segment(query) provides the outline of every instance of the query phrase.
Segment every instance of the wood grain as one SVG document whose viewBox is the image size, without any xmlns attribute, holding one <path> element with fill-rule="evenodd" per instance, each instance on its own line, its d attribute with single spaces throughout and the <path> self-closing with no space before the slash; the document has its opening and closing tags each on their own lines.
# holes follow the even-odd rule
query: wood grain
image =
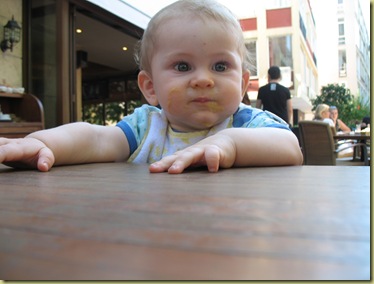
<svg viewBox="0 0 374 284">
<path fill-rule="evenodd" d="M 370 167 L 302 166 L 298 167 L 250 168 L 222 170 L 215 174 L 211 174 L 204 170 L 192 170 L 180 175 L 150 174 L 146 167 L 126 164 L 94 164 L 88 165 L 57 167 L 46 173 L 34 171 L 17 171 L 3 167 L 0 171 L 0 279 L 9 280 L 316 280 L 355 280 L 370 279 Z"/>
</svg>

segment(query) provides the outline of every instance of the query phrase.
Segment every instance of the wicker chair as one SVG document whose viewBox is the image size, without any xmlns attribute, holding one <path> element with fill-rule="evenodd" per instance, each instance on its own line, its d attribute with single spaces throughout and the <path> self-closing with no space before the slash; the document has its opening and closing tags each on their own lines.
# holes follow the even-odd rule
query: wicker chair
<svg viewBox="0 0 374 284">
<path fill-rule="evenodd" d="M 367 150 L 367 145 L 363 143 L 349 144 L 345 147 L 337 148 L 333 136 L 332 129 L 328 123 L 317 121 L 300 121 L 299 123 L 301 146 L 304 158 L 304 165 L 369 165 Z M 361 151 L 364 158 L 362 163 L 359 158 L 356 163 L 356 157 L 353 156 L 349 158 L 337 158 L 338 153 L 348 148 L 358 147 L 360 151 L 353 151 L 354 154 Z"/>
</svg>

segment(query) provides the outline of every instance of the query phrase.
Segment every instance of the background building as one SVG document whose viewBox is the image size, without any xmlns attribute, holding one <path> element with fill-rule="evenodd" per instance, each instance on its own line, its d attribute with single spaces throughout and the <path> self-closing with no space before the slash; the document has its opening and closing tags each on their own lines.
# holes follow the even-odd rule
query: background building
<svg viewBox="0 0 374 284">
<path fill-rule="evenodd" d="M 370 40 L 368 30 L 371 27 L 366 24 L 364 13 L 369 13 L 370 9 L 370 2 L 367 0 L 363 1 L 359 0 L 339 0 L 329 1 L 311 0 L 311 5 L 315 16 L 318 38 L 317 48 L 319 79 L 319 87 L 324 86 L 330 83 L 336 83 L 341 84 L 350 89 L 353 95 L 360 95 L 365 102 L 370 102 Z"/>
<path fill-rule="evenodd" d="M 90 107 L 86 113 L 101 116 L 103 123 L 107 122 L 109 105 L 112 111 L 118 104 L 125 105 L 125 114 L 130 101 L 143 99 L 137 87 L 136 78 L 138 70 L 133 57 L 134 48 L 153 14 L 174 0 L 145 1 L 139 0 L 0 0 L 0 23 L 3 27 L 13 16 L 22 29 L 22 39 L 13 49 L 4 51 L 0 57 L 0 84 L 15 88 L 24 87 L 26 93 L 34 94 L 42 101 L 44 108 L 45 126 L 49 128 L 69 122 L 85 120 L 85 108 Z M 264 1 L 250 0 L 218 0 L 232 9 L 240 20 L 247 46 L 252 54 L 251 83 L 248 92 L 253 105 L 256 101 L 258 88 L 267 83 L 267 70 L 272 65 L 279 65 L 282 70 L 283 79 L 282 84 L 290 88 L 294 110 L 294 124 L 311 114 L 311 100 L 319 94 L 320 87 L 329 83 L 343 83 L 355 94 L 360 94 L 370 101 L 369 75 L 370 54 L 369 37 L 361 14 L 370 7 L 362 7 L 358 1 L 330 0 L 326 1 L 312 0 L 324 5 L 322 9 L 312 8 L 309 0 L 268 0 Z M 314 11 L 332 14 L 320 16 L 315 20 Z M 0 32 L 0 41 L 4 33 Z M 324 31 L 316 30 L 316 26 Z M 149 13 L 151 7 L 153 12 Z"/>
<path fill-rule="evenodd" d="M 1 51 L 0 62 L 0 85 L 4 84 L 8 87 L 24 87 L 26 93 L 34 94 L 40 99 L 44 107 L 45 126 L 48 128 L 83 119 L 85 106 L 95 106 L 96 115 L 104 117 L 104 124 L 108 113 L 107 105 L 124 103 L 133 98 L 141 100 L 141 96 L 136 87 L 136 78 L 138 70 L 133 57 L 135 45 L 141 37 L 150 17 L 123 2 L 115 0 L 99 1 L 73 0 L 0 0 L 0 19 L 1 23 L 0 41 L 3 41 L 3 27 L 13 16 L 21 27 L 22 40 L 11 50 Z"/>
<path fill-rule="evenodd" d="M 251 1 L 252 10 L 247 11 L 248 16 L 246 18 L 244 12 L 240 15 L 240 20 L 248 47 L 252 55 L 254 67 L 251 71 L 252 74 L 249 95 L 251 102 L 256 102 L 258 88 L 267 83 L 267 71 L 270 66 L 277 65 L 282 69 L 282 84 L 290 89 L 294 111 L 293 120 L 293 125 L 305 118 L 305 114 L 311 112 L 312 106 L 310 100 L 316 96 L 318 92 L 318 79 L 317 60 L 315 55 L 316 41 L 316 32 L 314 19 L 308 0 L 287 0 L 283 1 Z"/>
</svg>

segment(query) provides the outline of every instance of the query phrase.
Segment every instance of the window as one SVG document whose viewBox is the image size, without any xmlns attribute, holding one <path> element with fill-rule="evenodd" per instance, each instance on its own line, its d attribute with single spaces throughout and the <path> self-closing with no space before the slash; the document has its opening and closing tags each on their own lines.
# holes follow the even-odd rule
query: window
<svg viewBox="0 0 374 284">
<path fill-rule="evenodd" d="M 346 51 L 344 50 L 339 50 L 339 77 L 346 77 L 347 75 L 346 57 Z"/>
<path fill-rule="evenodd" d="M 293 67 L 292 54 L 292 38 L 291 34 L 286 36 L 278 37 L 273 37 L 269 38 L 269 54 L 270 66 L 275 65 L 282 67 Z"/>
<path fill-rule="evenodd" d="M 268 9 L 277 9 L 282 8 L 291 7 L 292 1 L 290 0 L 268 0 L 266 1 L 265 2 L 265 8 Z"/>
<path fill-rule="evenodd" d="M 338 41 L 339 45 L 341 45 L 345 44 L 345 31 L 344 22 L 344 18 L 339 18 L 338 21 Z"/>
<path fill-rule="evenodd" d="M 257 41 L 252 41 L 245 44 L 249 54 L 249 62 L 250 64 L 249 69 L 251 74 L 251 78 L 253 76 L 258 76 L 257 71 L 258 70 L 257 65 Z"/>
<path fill-rule="evenodd" d="M 55 127 L 60 123 L 57 111 L 58 105 L 63 99 L 59 100 L 61 93 L 58 89 L 59 75 L 62 71 L 62 67 L 58 66 L 59 58 L 57 51 L 58 42 L 57 37 L 57 21 L 59 13 L 57 2 L 47 1 L 38 1 L 34 0 L 30 2 L 30 11 L 40 11 L 37 13 L 34 12 L 30 13 L 30 50 L 30 72 L 29 76 L 31 85 L 31 93 L 36 94 L 43 104 L 45 120 L 45 128 Z"/>
</svg>

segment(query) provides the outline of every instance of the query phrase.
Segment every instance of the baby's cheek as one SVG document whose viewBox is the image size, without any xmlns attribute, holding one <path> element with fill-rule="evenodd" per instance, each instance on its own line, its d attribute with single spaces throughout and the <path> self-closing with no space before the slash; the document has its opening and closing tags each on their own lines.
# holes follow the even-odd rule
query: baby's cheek
<svg viewBox="0 0 374 284">
<path fill-rule="evenodd" d="M 224 110 L 224 106 L 219 104 L 216 102 L 209 102 L 208 105 L 209 110 L 214 113 L 223 111 Z"/>
<path fill-rule="evenodd" d="M 174 88 L 170 90 L 168 95 L 166 105 L 168 112 L 173 113 L 179 113 L 181 109 L 182 109 L 185 107 L 183 102 L 183 98 L 181 93 L 179 89 L 178 88 Z"/>
</svg>

